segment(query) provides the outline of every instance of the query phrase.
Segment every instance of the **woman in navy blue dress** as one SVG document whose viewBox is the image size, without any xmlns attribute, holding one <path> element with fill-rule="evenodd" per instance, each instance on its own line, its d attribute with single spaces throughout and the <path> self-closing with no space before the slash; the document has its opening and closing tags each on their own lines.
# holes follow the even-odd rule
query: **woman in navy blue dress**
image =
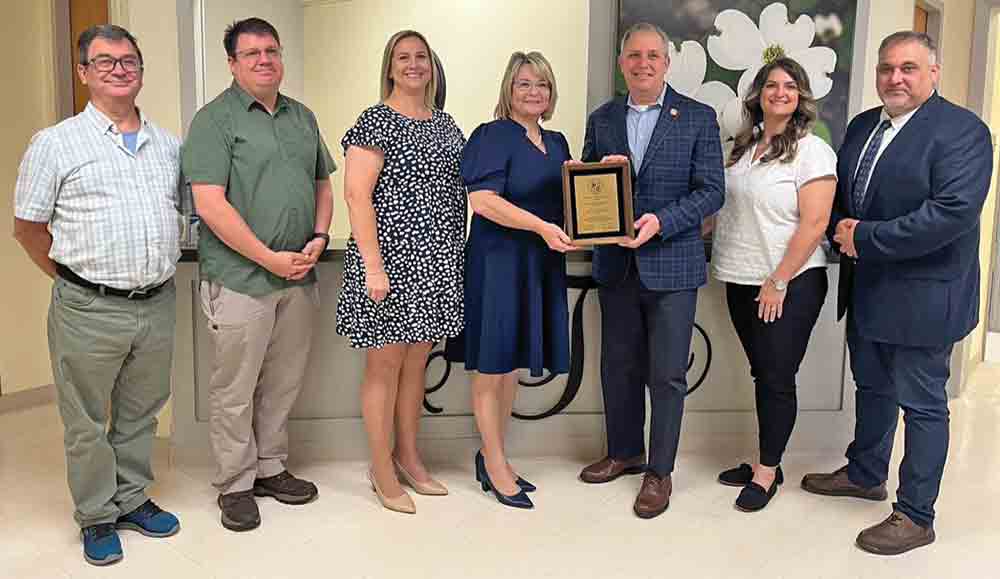
<svg viewBox="0 0 1000 579">
<path fill-rule="evenodd" d="M 473 380 L 473 408 L 483 442 L 482 452 L 476 454 L 476 478 L 505 505 L 526 508 L 534 506 L 525 492 L 535 488 L 513 471 L 505 457 L 504 438 L 517 388 L 517 369 L 529 369 L 533 376 L 542 376 L 544 369 L 555 374 L 568 372 L 569 358 L 567 293 L 564 252 L 575 249 L 562 229 L 563 217 L 561 172 L 563 163 L 571 159 L 567 141 L 561 133 L 541 129 L 540 122 L 551 118 L 558 97 L 550 63 L 538 52 L 512 54 L 504 76 L 494 121 L 479 126 L 468 141 L 463 154 L 462 174 L 474 213 L 466 253 L 464 334 L 451 344 L 451 353 L 464 350 L 465 369 L 478 371 Z"/>
</svg>

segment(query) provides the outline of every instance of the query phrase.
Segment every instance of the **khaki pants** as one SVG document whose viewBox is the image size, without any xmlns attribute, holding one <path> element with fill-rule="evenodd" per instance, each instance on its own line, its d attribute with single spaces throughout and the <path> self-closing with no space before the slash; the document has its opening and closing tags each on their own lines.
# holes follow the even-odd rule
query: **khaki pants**
<svg viewBox="0 0 1000 579">
<path fill-rule="evenodd" d="M 145 489 L 153 480 L 150 456 L 157 423 L 156 416 L 169 397 L 176 310 L 176 293 L 172 282 L 157 295 L 147 300 L 128 300 L 122 297 L 106 296 L 58 278 L 53 285 L 47 325 L 50 355 L 64 429 L 68 482 L 76 510 L 74 516 L 81 527 L 113 522 L 121 515 L 132 511 L 146 501 Z"/>
<path fill-rule="evenodd" d="M 255 478 L 274 476 L 284 470 L 288 454 L 287 419 L 300 390 L 311 344 L 313 326 L 319 303 L 318 286 L 314 284 L 289 288 L 258 297 L 253 297 L 230 290 L 214 282 L 202 281 L 200 287 L 202 308 L 207 318 L 215 349 L 215 358 L 210 384 L 210 436 L 218 471 L 213 484 L 221 494 L 252 490 Z"/>
</svg>

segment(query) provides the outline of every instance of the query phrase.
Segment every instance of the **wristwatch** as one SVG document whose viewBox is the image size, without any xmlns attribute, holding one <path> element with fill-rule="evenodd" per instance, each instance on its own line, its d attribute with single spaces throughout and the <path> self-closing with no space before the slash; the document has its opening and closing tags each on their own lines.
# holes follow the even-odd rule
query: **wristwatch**
<svg viewBox="0 0 1000 579">
<path fill-rule="evenodd" d="M 772 276 L 768 276 L 767 281 L 771 283 L 772 285 L 777 291 L 782 292 L 786 291 L 788 286 L 788 282 L 783 280 L 778 279 Z"/>
<path fill-rule="evenodd" d="M 329 245 L 331 239 L 329 234 L 320 232 L 314 232 L 310 238 L 310 241 L 314 239 L 320 238 L 324 240 L 327 246 Z"/>
</svg>

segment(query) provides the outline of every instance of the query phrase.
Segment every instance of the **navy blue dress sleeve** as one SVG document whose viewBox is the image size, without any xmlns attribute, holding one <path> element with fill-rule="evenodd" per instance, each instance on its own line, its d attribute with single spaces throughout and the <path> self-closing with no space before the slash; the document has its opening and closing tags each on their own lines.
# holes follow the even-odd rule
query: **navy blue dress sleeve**
<svg viewBox="0 0 1000 579">
<path fill-rule="evenodd" d="M 510 162 L 510 151 L 503 139 L 502 133 L 491 123 L 480 125 L 471 135 L 464 148 L 461 167 L 461 174 L 468 192 L 480 190 L 491 190 L 504 197 L 506 191 L 506 185 Z"/>
</svg>

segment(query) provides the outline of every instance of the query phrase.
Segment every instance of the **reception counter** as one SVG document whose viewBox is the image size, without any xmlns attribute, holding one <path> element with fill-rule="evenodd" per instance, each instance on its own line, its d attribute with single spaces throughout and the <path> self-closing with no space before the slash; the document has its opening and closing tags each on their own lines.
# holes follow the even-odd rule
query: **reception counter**
<svg viewBox="0 0 1000 579">
<path fill-rule="evenodd" d="M 536 379 L 524 375 L 507 446 L 512 455 L 567 454 L 589 459 L 603 452 L 604 428 L 600 376 L 600 317 L 596 286 L 590 276 L 589 254 L 572 255 L 568 264 L 572 370 L 566 375 Z M 304 387 L 293 411 L 289 429 L 293 454 L 329 458 L 362 459 L 367 453 L 360 409 L 359 389 L 365 357 L 335 332 L 335 309 L 342 278 L 343 244 L 336 244 L 317 266 L 322 301 Z M 723 284 L 713 280 L 700 291 L 688 376 L 689 386 L 681 451 L 723 445 L 754 450 L 756 435 L 753 387 L 744 353 L 728 318 Z M 790 445 L 791 450 L 842 449 L 850 439 L 853 426 L 853 384 L 845 363 L 844 325 L 835 320 L 835 291 L 830 291 L 799 373 L 800 419 Z M 177 335 L 173 377 L 174 401 L 172 444 L 176 458 L 183 461 L 203 462 L 209 460 L 208 391 L 213 352 L 198 295 L 197 252 L 186 250 L 177 275 L 178 300 Z M 458 364 L 447 364 L 438 344 L 429 360 L 421 437 L 422 448 L 431 459 L 450 460 L 478 446 L 478 435 L 471 412 L 469 374 Z M 831 289 L 836 287 L 840 267 L 833 263 L 828 270 Z"/>
</svg>

